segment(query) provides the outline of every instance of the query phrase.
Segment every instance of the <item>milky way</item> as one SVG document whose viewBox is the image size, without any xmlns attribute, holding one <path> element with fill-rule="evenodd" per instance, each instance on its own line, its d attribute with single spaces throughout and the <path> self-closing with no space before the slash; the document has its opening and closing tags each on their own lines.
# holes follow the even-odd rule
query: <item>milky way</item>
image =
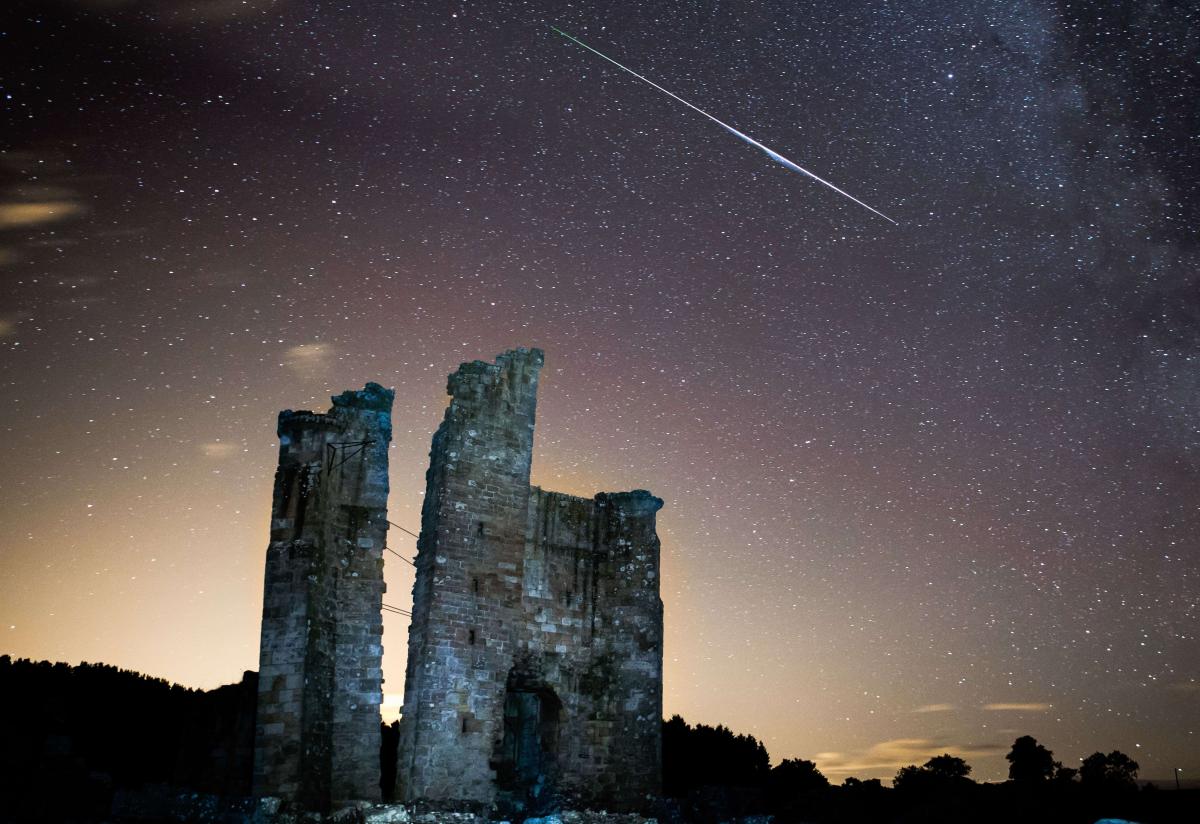
<svg viewBox="0 0 1200 824">
<path fill-rule="evenodd" d="M 67 0 L 3 4 L 3 175 L 0 191 L 0 381 L 6 401 L 0 563 L 0 653 L 64 660 L 99 660 L 208 688 L 255 667 L 278 409 L 327 408 L 329 395 L 374 380 L 397 388 L 390 519 L 417 526 L 430 438 L 444 409 L 445 377 L 461 363 L 525 344 L 546 350 L 532 480 L 565 493 L 646 487 L 662 498 L 667 712 L 760 736 L 774 757 L 813 757 L 830 778 L 883 776 L 945 750 L 966 757 L 980 779 L 1003 779 L 1013 738 L 1031 733 L 1068 764 L 1097 750 L 1129 752 L 1149 779 L 1200 773 L 1200 551 L 1200 335 L 1197 14 L 1193 4 L 1093 2 L 797 2 L 595 4 Z M 778 169 L 596 58 L 568 51 L 547 20 L 711 108 L 767 145 L 784 147 L 901 221 L 895 227 Z M 407 619 L 385 616 L 386 694 L 401 693 Z M 389 561 L 387 603 L 408 607 L 411 566 Z"/>
</svg>

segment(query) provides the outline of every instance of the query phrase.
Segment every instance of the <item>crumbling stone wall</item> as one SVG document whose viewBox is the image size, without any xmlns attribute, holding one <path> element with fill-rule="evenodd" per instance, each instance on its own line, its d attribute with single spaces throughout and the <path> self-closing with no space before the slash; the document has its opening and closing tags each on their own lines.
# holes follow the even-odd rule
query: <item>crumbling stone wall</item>
<svg viewBox="0 0 1200 824">
<path fill-rule="evenodd" d="M 364 389 L 335 396 L 328 414 L 287 410 L 278 415 L 280 447 L 266 565 L 254 761 L 254 794 L 291 800 L 316 811 L 351 800 L 380 800 L 379 760 L 382 642 L 383 549 L 387 532 L 388 448 L 391 437 L 390 415 L 394 392 L 369 382 Z"/>
<path fill-rule="evenodd" d="M 511 803 L 532 811 L 558 803 L 635 810 L 660 789 L 662 605 L 659 595 L 659 547 L 654 517 L 663 502 L 644 491 L 600 494 L 589 500 L 529 487 L 538 374 L 544 360 L 541 351 L 520 349 L 501 354 L 495 363 L 465 363 L 449 380 L 450 406 L 433 441 L 418 553 L 400 745 L 399 783 L 403 799 L 444 805 Z"/>
</svg>

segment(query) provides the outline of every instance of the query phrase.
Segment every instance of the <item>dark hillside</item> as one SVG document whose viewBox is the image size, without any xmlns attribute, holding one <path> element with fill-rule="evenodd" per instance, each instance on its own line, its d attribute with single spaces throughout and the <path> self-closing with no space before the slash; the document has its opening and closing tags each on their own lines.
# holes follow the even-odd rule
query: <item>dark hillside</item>
<svg viewBox="0 0 1200 824">
<path fill-rule="evenodd" d="M 3 815 L 10 820 L 43 819 L 106 814 L 113 790 L 160 784 L 231 796 L 248 795 L 250 788 L 257 675 L 248 671 L 241 682 L 205 692 L 103 664 L 54 664 L 0 656 L 0 795 L 9 800 Z"/>
</svg>

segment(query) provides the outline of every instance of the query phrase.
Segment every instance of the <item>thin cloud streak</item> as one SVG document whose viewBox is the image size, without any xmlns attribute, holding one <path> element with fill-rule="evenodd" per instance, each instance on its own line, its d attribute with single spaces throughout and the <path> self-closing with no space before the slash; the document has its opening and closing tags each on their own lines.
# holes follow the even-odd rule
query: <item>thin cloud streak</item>
<svg viewBox="0 0 1200 824">
<path fill-rule="evenodd" d="M 230 457 L 237 453 L 239 449 L 237 445 L 227 442 L 216 441 L 202 444 L 201 449 L 205 456 L 214 459 L 221 459 Z"/>
<path fill-rule="evenodd" d="M 0 229 L 26 228 L 48 223 L 60 221 L 83 212 L 85 207 L 73 200 L 55 200 L 53 201 L 27 202 L 13 202 L 0 204 Z"/>
<path fill-rule="evenodd" d="M 858 773 L 862 774 L 886 772 L 912 764 L 919 765 L 938 755 L 947 754 L 966 759 L 995 755 L 1006 750 L 1005 746 L 991 743 L 958 745 L 939 740 L 916 738 L 904 738 L 884 741 L 873 745 L 866 750 L 847 753 L 833 752 L 824 752 L 816 754 L 813 759 L 821 771 L 828 775 L 844 776 Z"/>
</svg>

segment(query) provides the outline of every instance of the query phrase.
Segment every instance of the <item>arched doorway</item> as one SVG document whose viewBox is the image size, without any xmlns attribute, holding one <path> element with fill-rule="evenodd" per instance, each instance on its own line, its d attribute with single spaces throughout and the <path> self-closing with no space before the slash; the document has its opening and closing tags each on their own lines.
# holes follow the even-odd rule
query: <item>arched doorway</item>
<svg viewBox="0 0 1200 824">
<path fill-rule="evenodd" d="M 510 686 L 506 693 L 504 708 L 504 730 L 498 767 L 498 779 L 501 787 L 512 801 L 522 805 L 528 812 L 538 812 L 551 806 L 557 769 L 559 726 L 562 704 L 553 691 L 545 687 L 531 688 Z"/>
</svg>

